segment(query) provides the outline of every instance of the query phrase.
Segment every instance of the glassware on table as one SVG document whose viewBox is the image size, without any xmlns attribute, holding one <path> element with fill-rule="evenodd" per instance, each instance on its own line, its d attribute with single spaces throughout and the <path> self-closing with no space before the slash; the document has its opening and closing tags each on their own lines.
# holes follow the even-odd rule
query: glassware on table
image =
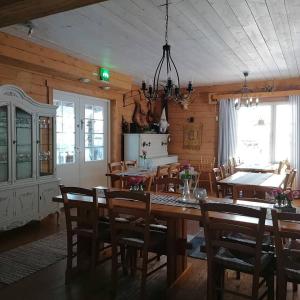
<svg viewBox="0 0 300 300">
<path fill-rule="evenodd" d="M 206 189 L 202 188 L 195 188 L 193 193 L 195 198 L 198 202 L 204 201 L 207 197 L 207 193 Z"/>
</svg>

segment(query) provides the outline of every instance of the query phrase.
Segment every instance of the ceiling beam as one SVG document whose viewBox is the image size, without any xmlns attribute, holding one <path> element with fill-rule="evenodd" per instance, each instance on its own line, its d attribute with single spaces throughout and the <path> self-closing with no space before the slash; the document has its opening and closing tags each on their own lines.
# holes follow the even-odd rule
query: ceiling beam
<svg viewBox="0 0 300 300">
<path fill-rule="evenodd" d="M 0 2 L 0 28 L 35 19 L 43 17 L 61 12 L 66 11 L 93 4 L 103 2 L 108 0 L 43 0 L 5 0 Z"/>
</svg>

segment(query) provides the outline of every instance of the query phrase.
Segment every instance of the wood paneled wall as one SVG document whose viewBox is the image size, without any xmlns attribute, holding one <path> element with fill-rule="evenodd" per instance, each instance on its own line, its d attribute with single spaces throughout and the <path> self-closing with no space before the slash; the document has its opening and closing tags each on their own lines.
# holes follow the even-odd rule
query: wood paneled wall
<svg viewBox="0 0 300 300">
<path fill-rule="evenodd" d="M 218 135 L 218 124 L 216 119 L 217 113 L 217 106 L 208 104 L 208 93 L 201 93 L 196 89 L 193 95 L 191 103 L 188 110 L 183 110 L 178 104 L 172 103 L 169 104 L 169 121 L 170 125 L 169 130 L 171 137 L 171 142 L 169 146 L 169 150 L 170 154 L 178 154 L 181 162 L 188 161 L 192 164 L 198 164 L 201 156 L 216 156 L 216 147 Z M 194 124 L 203 124 L 202 143 L 199 151 L 197 150 L 191 150 L 183 149 L 183 126 L 189 123 L 187 118 L 194 117 Z"/>
</svg>

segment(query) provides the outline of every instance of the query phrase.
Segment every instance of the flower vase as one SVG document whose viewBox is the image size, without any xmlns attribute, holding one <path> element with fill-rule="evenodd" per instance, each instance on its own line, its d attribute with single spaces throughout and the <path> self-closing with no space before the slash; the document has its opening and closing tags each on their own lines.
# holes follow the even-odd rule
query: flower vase
<svg viewBox="0 0 300 300">
<path fill-rule="evenodd" d="M 184 184 L 182 192 L 182 201 L 190 201 L 190 194 L 189 179 L 184 179 Z"/>
</svg>

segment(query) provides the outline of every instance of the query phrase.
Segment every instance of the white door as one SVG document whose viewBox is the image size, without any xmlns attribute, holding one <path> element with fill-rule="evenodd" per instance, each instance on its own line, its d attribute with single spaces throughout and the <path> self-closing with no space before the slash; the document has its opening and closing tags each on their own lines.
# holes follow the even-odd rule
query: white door
<svg viewBox="0 0 300 300">
<path fill-rule="evenodd" d="M 105 175 L 107 166 L 109 144 L 108 135 L 108 120 L 109 106 L 108 101 L 101 99 L 70 93 L 58 91 L 54 91 L 54 104 L 58 106 L 57 113 L 57 130 L 56 134 L 57 140 L 57 175 L 61 180 L 62 184 L 70 186 L 92 187 L 100 185 L 107 185 L 107 179 Z"/>
<path fill-rule="evenodd" d="M 108 113 L 108 103 L 104 101 L 99 101 L 98 99 L 90 97 L 80 97 L 80 118 L 81 116 L 80 125 L 80 186 L 85 187 L 94 187 L 98 185 L 107 185 L 107 178 L 105 175 L 107 167 L 108 137 L 107 119 Z"/>
</svg>

